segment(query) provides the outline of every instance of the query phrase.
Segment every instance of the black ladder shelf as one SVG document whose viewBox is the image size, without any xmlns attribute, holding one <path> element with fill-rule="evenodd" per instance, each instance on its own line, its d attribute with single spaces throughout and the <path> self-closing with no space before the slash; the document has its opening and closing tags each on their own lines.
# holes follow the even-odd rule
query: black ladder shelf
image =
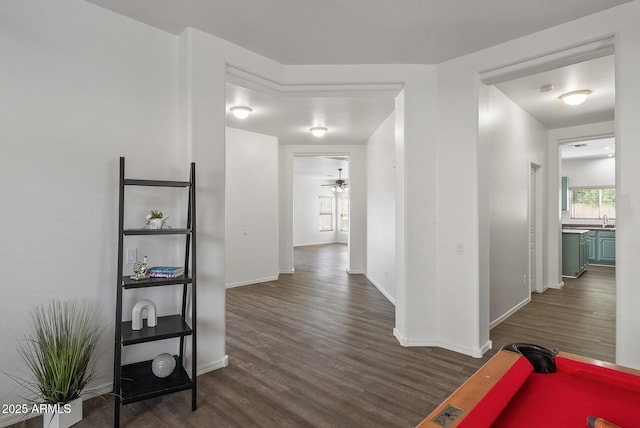
<svg viewBox="0 0 640 428">
<path fill-rule="evenodd" d="M 192 389 L 192 411 L 197 409 L 197 390 L 196 385 L 197 361 L 196 308 L 196 280 L 195 163 L 190 163 L 190 181 L 176 181 L 125 179 L 125 158 L 120 157 L 118 256 L 113 390 L 115 398 L 114 413 L 114 427 L 118 428 L 120 424 L 120 406 L 131 403 L 183 390 Z M 188 202 L 186 228 L 148 229 L 124 229 L 124 216 L 125 190 L 127 186 L 168 187 L 188 188 Z M 174 279 L 156 278 L 135 280 L 123 275 L 124 251 L 125 237 L 134 235 L 185 235 L 185 247 L 184 274 Z M 183 285 L 181 313 L 157 317 L 157 325 L 149 328 L 145 319 L 142 330 L 132 330 L 132 321 L 122 322 L 123 291 L 129 289 L 166 286 L 171 285 Z M 158 378 L 153 374 L 151 366 L 152 360 L 122 365 L 122 347 L 172 338 L 179 338 L 179 349 L 175 356 L 176 368 L 172 374 L 165 378 Z M 183 362 L 187 336 L 191 336 L 191 378 L 187 373 Z M 190 297 L 190 312 L 187 307 L 187 301 Z M 190 325 L 186 319 L 191 314 Z"/>
</svg>

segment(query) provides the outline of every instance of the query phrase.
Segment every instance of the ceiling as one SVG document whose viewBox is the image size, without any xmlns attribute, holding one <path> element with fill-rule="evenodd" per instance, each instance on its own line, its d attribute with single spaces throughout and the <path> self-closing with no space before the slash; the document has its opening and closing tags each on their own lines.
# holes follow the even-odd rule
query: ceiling
<svg viewBox="0 0 640 428">
<path fill-rule="evenodd" d="M 237 1 L 203 0 L 86 0 L 102 7 L 177 35 L 189 26 L 224 39 L 283 64 L 382 64 L 395 63 L 418 64 L 435 64 L 492 46 L 625 3 L 632 0 L 494 0 L 472 1 L 430 0 L 323 0 L 249 0 Z"/>
<path fill-rule="evenodd" d="M 294 176 L 301 177 L 327 180 L 327 183 L 334 182 L 339 178 L 340 174 L 338 169 L 342 169 L 341 176 L 343 180 L 349 180 L 349 165 L 347 156 L 296 156 L 294 159 Z"/>
<path fill-rule="evenodd" d="M 262 90 L 250 89 L 231 83 L 227 83 L 226 90 L 227 126 L 278 137 L 279 144 L 312 144 L 337 145 L 364 144 L 371 135 L 394 110 L 394 98 L 391 94 L 367 93 L 350 94 L 340 93 L 322 96 L 288 92 L 284 93 L 266 89 Z M 234 105 L 250 106 L 253 110 L 248 119 L 236 119 L 229 110 Z M 314 137 L 308 130 L 315 126 L 323 126 L 329 130 L 322 138 Z"/>
<path fill-rule="evenodd" d="M 565 0 L 561 1 L 487 0 L 480 2 L 465 2 L 441 0 L 405 0 L 401 3 L 384 0 L 327 0 L 320 2 L 309 0 L 245 0 L 238 2 L 210 0 L 86 0 L 92 3 L 177 35 L 187 27 L 193 27 L 219 37 L 284 64 L 314 64 L 419 63 L 434 64 L 622 4 L 632 0 Z M 282 144 L 313 144 L 334 145 L 363 144 L 394 109 L 394 93 L 297 93 L 257 87 L 230 79 L 226 88 L 227 125 L 241 129 L 276 136 Z M 614 57 L 609 56 L 497 84 L 497 88 L 550 129 L 611 120 L 614 116 Z M 561 93 L 577 89 L 590 89 L 594 93 L 582 106 L 572 107 L 562 104 L 558 98 Z M 323 176 L 338 173 L 334 160 L 318 157 L 325 165 L 321 171 L 307 163 L 308 173 Z M 249 105 L 254 111 L 248 119 L 238 120 L 228 111 L 232 105 Z M 311 126 L 325 126 L 330 130 L 321 139 L 310 135 Z M 540 87 L 550 84 L 555 88 L 549 92 L 540 92 Z"/>
<path fill-rule="evenodd" d="M 562 144 L 560 147 L 560 153 L 561 159 L 565 160 L 608 157 L 615 157 L 615 141 L 614 137 L 610 137 L 606 138 L 601 138 L 583 141 L 575 141 L 570 143 Z"/>
<path fill-rule="evenodd" d="M 594 59 L 494 85 L 514 102 L 525 110 L 549 129 L 553 129 L 614 120 L 615 98 L 615 78 L 614 55 L 610 55 Z M 568 92 L 586 89 L 593 91 L 585 102 L 577 106 L 569 106 L 560 100 L 559 96 Z M 551 84 L 554 88 L 545 92 L 540 89 Z"/>
</svg>

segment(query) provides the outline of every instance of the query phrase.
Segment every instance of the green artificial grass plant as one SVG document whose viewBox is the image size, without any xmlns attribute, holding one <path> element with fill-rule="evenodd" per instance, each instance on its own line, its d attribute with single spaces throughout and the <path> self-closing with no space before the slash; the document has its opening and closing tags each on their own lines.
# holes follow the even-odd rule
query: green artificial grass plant
<svg viewBox="0 0 640 428">
<path fill-rule="evenodd" d="M 31 313 L 31 334 L 20 345 L 18 352 L 35 378 L 31 381 L 20 382 L 33 392 L 39 401 L 52 404 L 69 402 L 79 397 L 95 375 L 93 355 L 103 330 L 96 320 L 96 311 L 94 305 L 73 301 L 55 301 L 34 308 Z"/>
</svg>

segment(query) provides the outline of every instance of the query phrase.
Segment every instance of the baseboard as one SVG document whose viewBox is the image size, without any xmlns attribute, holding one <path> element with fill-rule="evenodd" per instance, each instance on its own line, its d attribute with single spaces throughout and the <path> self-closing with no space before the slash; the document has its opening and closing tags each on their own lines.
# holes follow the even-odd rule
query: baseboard
<svg viewBox="0 0 640 428">
<path fill-rule="evenodd" d="M 492 329 L 504 321 L 531 301 L 531 298 L 529 294 L 523 301 L 519 303 L 511 309 L 495 320 L 491 322 L 490 323 L 490 329 Z"/>
<path fill-rule="evenodd" d="M 360 274 L 365 275 L 365 272 L 362 270 L 347 269 L 346 272 L 349 274 Z"/>
<path fill-rule="evenodd" d="M 295 268 L 291 268 L 293 269 L 281 270 L 280 270 L 279 274 L 294 274 L 295 272 Z"/>
<path fill-rule="evenodd" d="M 544 293 L 546 290 L 550 288 L 550 286 L 548 285 L 544 285 L 542 289 L 543 290 L 533 290 L 533 292 L 540 294 Z"/>
<path fill-rule="evenodd" d="M 421 338 L 409 338 L 400 334 L 396 328 L 393 329 L 393 334 L 401 345 L 405 347 L 437 347 L 460 353 L 466 355 L 476 358 L 481 358 L 492 346 L 492 342 L 489 340 L 482 346 L 478 348 L 471 348 L 458 345 L 439 340 L 432 340 Z"/>
<path fill-rule="evenodd" d="M 216 361 L 203 365 L 198 366 L 198 376 L 218 369 L 223 368 L 228 366 L 228 355 L 225 355 L 224 357 Z"/>
<path fill-rule="evenodd" d="M 371 282 L 383 295 L 390 302 L 395 306 L 396 302 L 394 298 L 388 294 L 388 292 L 383 288 L 375 281 L 367 275 L 365 273 L 365 276 L 369 282 Z"/>
<path fill-rule="evenodd" d="M 564 287 L 564 283 L 563 281 L 558 284 L 550 284 L 549 283 L 548 288 L 555 289 L 562 289 Z"/>
<path fill-rule="evenodd" d="M 481 358 L 492 347 L 492 343 L 489 339 L 485 344 L 480 347 L 468 347 L 441 341 L 438 346 L 445 349 L 456 352 L 476 358 Z"/>
<path fill-rule="evenodd" d="M 269 277 L 238 282 L 226 284 L 225 286 L 227 289 L 232 288 L 249 285 L 260 283 L 268 282 L 277 280 L 279 276 L 275 276 L 273 277 Z"/>
</svg>

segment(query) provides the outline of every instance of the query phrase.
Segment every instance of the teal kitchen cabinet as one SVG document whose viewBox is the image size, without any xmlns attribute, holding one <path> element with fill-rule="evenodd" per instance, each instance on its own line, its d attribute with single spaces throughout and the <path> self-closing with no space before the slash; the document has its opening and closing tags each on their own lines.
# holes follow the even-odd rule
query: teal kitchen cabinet
<svg viewBox="0 0 640 428">
<path fill-rule="evenodd" d="M 562 211 L 567 211 L 569 206 L 568 199 L 569 195 L 568 184 L 568 177 L 565 176 L 561 178 L 561 195 L 562 193 L 561 207 Z"/>
<path fill-rule="evenodd" d="M 615 250 L 615 230 L 590 230 L 588 239 L 589 243 L 589 263 L 596 265 L 614 266 L 616 257 Z"/>
<path fill-rule="evenodd" d="M 615 265 L 616 254 L 615 251 L 615 231 L 598 231 L 597 250 L 598 254 L 598 258 L 597 263 L 605 265 Z"/>
<path fill-rule="evenodd" d="M 598 231 L 594 230 L 590 230 L 588 234 L 588 262 L 591 263 L 595 263 L 595 262 L 597 258 L 597 235 Z"/>
<path fill-rule="evenodd" d="M 582 274 L 588 264 L 589 249 L 588 246 L 589 230 L 563 229 L 562 238 L 562 275 L 569 277 L 576 278 Z"/>
</svg>

